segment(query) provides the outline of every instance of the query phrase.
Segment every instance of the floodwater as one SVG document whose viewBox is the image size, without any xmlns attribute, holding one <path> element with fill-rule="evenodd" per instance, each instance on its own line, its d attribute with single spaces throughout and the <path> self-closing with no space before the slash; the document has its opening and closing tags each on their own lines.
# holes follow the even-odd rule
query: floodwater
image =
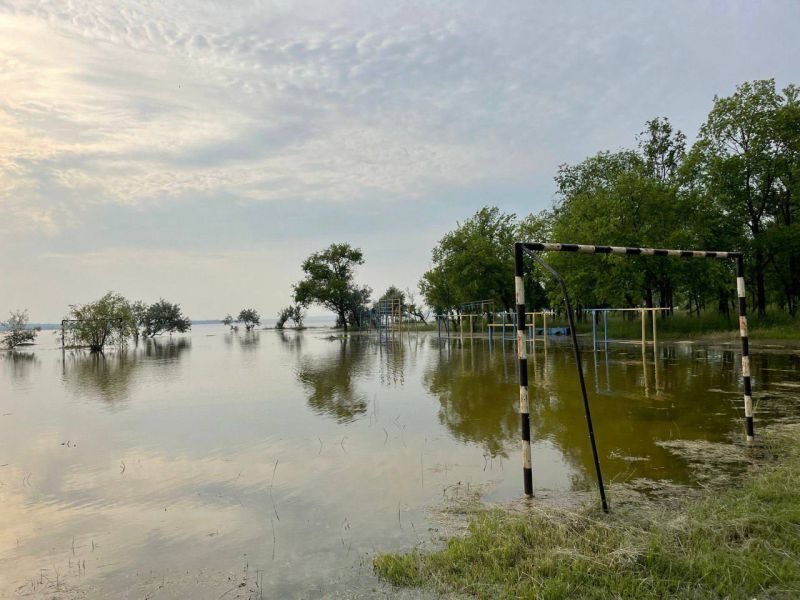
<svg viewBox="0 0 800 600">
<path fill-rule="evenodd" d="M 441 533 L 436 507 L 469 490 L 480 490 L 486 500 L 503 502 L 522 495 L 517 407 L 517 364 L 513 344 L 477 339 L 438 341 L 436 334 L 412 334 L 381 343 L 369 335 L 343 338 L 331 331 L 229 333 L 219 325 L 196 326 L 191 335 L 157 340 L 105 356 L 58 349 L 46 332 L 36 347 L 0 355 L 0 597 L 83 598 L 259 598 L 373 597 L 397 593 L 373 578 L 370 561 L 376 552 L 408 549 Z M 672 440 L 732 441 L 743 438 L 739 351 L 735 345 L 662 344 L 643 355 L 638 344 L 610 344 L 606 352 L 582 353 L 604 474 L 608 480 L 693 484 L 688 464 L 663 444 Z M 593 486 L 593 469 L 571 348 L 555 338 L 545 346 L 540 339 L 529 357 L 534 474 L 537 495 L 570 495 Z M 754 347 L 752 359 L 758 426 L 786 415 L 800 391 L 800 351 Z"/>
</svg>

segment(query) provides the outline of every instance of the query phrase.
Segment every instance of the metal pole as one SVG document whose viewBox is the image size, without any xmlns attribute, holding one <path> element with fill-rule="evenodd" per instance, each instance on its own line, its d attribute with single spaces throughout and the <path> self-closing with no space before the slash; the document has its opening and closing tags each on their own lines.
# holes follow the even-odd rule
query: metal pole
<svg viewBox="0 0 800 600">
<path fill-rule="evenodd" d="M 578 376 L 582 395 L 589 438 L 592 451 L 603 512 L 608 512 L 608 507 L 598 454 L 585 384 L 580 354 L 572 310 L 565 282 L 559 274 L 536 255 L 531 253 L 532 258 L 554 276 L 559 283 L 563 293 L 570 331 Z M 518 243 L 516 247 L 521 247 Z"/>
<path fill-rule="evenodd" d="M 545 351 L 546 353 L 547 347 L 547 334 L 548 336 L 547 327 L 547 312 L 543 312 L 543 339 Z"/>
<path fill-rule="evenodd" d="M 657 336 L 657 311 L 654 307 L 651 311 L 652 317 L 653 342 L 654 348 L 654 354 L 656 350 Z"/>
<path fill-rule="evenodd" d="M 593 352 L 596 352 L 596 310 L 593 309 L 591 310 L 592 318 L 593 350 Z"/>
<path fill-rule="evenodd" d="M 524 493 L 528 496 L 533 496 L 531 445 L 527 361 L 525 338 L 525 308 L 523 270 L 523 247 L 518 242 L 515 246 L 515 281 L 516 303 L 517 347 L 519 366 L 519 399 L 521 426 Z"/>
<path fill-rule="evenodd" d="M 642 343 L 643 353 L 646 346 L 646 324 L 645 320 L 646 316 L 646 311 L 643 307 L 641 310 L 640 308 L 641 322 Z"/>
<path fill-rule="evenodd" d="M 742 349 L 742 371 L 744 391 L 744 402 L 746 433 L 746 438 L 748 443 L 754 442 L 754 428 L 750 365 L 748 333 L 746 311 L 746 294 L 744 278 L 744 265 L 743 258 L 741 255 L 736 258 L 737 266 L 737 292 L 739 303 L 739 324 Z"/>
<path fill-rule="evenodd" d="M 604 352 L 607 352 L 607 342 L 608 344 L 607 335 L 607 318 L 608 312 L 607 310 L 603 310 L 604 332 Z"/>
</svg>

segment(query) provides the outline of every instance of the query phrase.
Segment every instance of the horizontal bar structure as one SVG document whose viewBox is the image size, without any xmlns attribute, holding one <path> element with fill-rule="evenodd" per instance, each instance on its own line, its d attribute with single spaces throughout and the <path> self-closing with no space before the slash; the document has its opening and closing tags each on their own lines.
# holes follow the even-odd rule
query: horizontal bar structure
<svg viewBox="0 0 800 600">
<path fill-rule="evenodd" d="M 698 258 L 738 259 L 743 257 L 741 252 L 706 251 L 663 249 L 632 247 L 626 247 L 591 245 L 571 244 L 539 243 L 521 243 L 525 249 L 533 251 L 557 251 L 596 254 L 612 254 L 673 257 Z"/>
<path fill-rule="evenodd" d="M 635 307 L 633 308 L 589 308 L 579 309 L 580 312 L 600 312 L 635 311 L 639 312 L 644 311 L 667 311 L 671 309 L 667 307 Z"/>
</svg>

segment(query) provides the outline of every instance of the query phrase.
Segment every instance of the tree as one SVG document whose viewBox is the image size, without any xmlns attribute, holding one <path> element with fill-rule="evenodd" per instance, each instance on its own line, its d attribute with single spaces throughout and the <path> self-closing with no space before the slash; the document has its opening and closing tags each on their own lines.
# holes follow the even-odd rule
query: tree
<svg viewBox="0 0 800 600">
<path fill-rule="evenodd" d="M 713 107 L 701 129 L 698 140 L 691 152 L 692 174 L 710 202 L 714 202 L 719 212 L 726 215 L 740 230 L 740 244 L 745 253 L 747 265 L 756 286 L 755 308 L 763 315 L 767 304 L 767 268 L 773 258 L 768 238 L 770 230 L 792 225 L 798 213 L 796 190 L 800 144 L 797 88 L 789 85 L 782 96 L 776 89 L 774 80 L 760 80 L 740 84 L 733 95 L 723 98 L 715 97 Z M 799 276 L 789 277 L 789 297 L 795 297 L 792 282 L 797 283 Z M 791 254 L 784 259 L 791 262 Z"/>
<path fill-rule="evenodd" d="M 312 303 L 319 304 L 337 314 L 337 325 L 347 330 L 348 324 L 360 324 L 362 313 L 365 309 L 371 295 L 371 289 L 366 286 L 358 287 L 354 281 L 356 267 L 364 263 L 363 252 L 345 243 L 331 244 L 328 248 L 310 255 L 301 265 L 306 277 L 294 286 L 294 301 L 305 308 Z"/>
<path fill-rule="evenodd" d="M 133 333 L 135 343 L 138 344 L 140 332 L 139 327 L 143 327 L 144 320 L 145 320 L 148 308 L 147 304 L 140 300 L 138 300 L 131 303 L 131 312 L 134 319 L 138 326 Z"/>
<path fill-rule="evenodd" d="M 74 321 L 68 324 L 69 334 L 75 344 L 88 346 L 91 352 L 102 352 L 106 344 L 124 345 L 129 337 L 133 336 L 138 326 L 129 302 L 122 296 L 113 292 L 109 292 L 96 302 L 83 305 L 72 305 L 70 309 L 69 318 Z"/>
<path fill-rule="evenodd" d="M 289 313 L 289 318 L 295 323 L 295 327 L 299 329 L 303 329 L 303 321 L 305 317 L 305 313 L 301 305 L 295 303 L 295 305 L 288 307 Z"/>
<path fill-rule="evenodd" d="M 391 300 L 395 299 L 399 299 L 400 304 L 405 304 L 406 298 L 405 292 L 401 290 L 396 286 L 390 285 L 384 293 L 378 300 L 378 302 L 382 302 Z"/>
<path fill-rule="evenodd" d="M 289 320 L 292 307 L 285 307 L 278 313 L 278 317 L 276 323 L 275 328 L 280 330 L 284 329 L 286 322 Z"/>
<path fill-rule="evenodd" d="M 157 302 L 147 308 L 141 318 L 140 324 L 143 330 L 144 337 L 154 337 L 163 333 L 167 333 L 178 332 L 183 333 L 191 329 L 191 321 L 183 316 L 180 308 L 178 304 L 170 303 L 162 298 Z"/>
<path fill-rule="evenodd" d="M 254 309 L 250 308 L 248 309 L 242 309 L 238 315 L 237 322 L 244 324 L 247 331 L 252 330 L 255 326 L 260 325 L 260 314 Z"/>
<path fill-rule="evenodd" d="M 425 311 L 423 305 L 416 303 L 416 295 L 410 288 L 406 288 L 405 292 L 405 298 L 407 302 L 406 309 L 409 315 L 420 320 L 423 324 L 427 324 L 427 318 L 429 315 L 429 311 Z"/>
<path fill-rule="evenodd" d="M 478 300 L 494 300 L 497 306 L 508 309 L 514 305 L 514 291 L 509 282 L 513 282 L 514 272 L 513 259 L 513 246 L 517 233 L 516 215 L 503 213 L 496 207 L 484 207 L 441 239 L 432 252 L 432 268 L 423 275 L 419 288 L 427 304 L 432 307 L 440 314 L 456 310 L 460 304 Z"/>
<path fill-rule="evenodd" d="M 5 322 L 0 322 L 0 326 L 6 329 L 4 337 L 2 341 L 2 346 L 7 349 L 10 350 L 21 344 L 33 342 L 40 328 L 28 328 L 28 314 L 27 310 L 10 311 L 9 319 Z"/>
<path fill-rule="evenodd" d="M 233 324 L 235 323 L 235 319 L 229 314 L 227 314 L 221 321 L 222 324 L 230 327 L 233 328 Z"/>
<path fill-rule="evenodd" d="M 290 320 L 294 323 L 296 328 L 301 329 L 303 326 L 303 322 L 305 315 L 301 305 L 296 304 L 283 308 L 278 314 L 278 319 L 276 323 L 276 329 L 284 329 L 286 321 Z"/>
</svg>

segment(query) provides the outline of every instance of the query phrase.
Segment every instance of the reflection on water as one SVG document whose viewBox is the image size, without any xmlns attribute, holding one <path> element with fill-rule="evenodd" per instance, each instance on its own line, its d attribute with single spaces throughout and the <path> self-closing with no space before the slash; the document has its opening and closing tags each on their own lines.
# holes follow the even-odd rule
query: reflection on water
<svg viewBox="0 0 800 600">
<path fill-rule="evenodd" d="M 0 376 L 0 424 L 5 441 L 0 469 L 0 594 L 51 594 L 74 589 L 76 597 L 219 597 L 239 582 L 246 565 L 264 580 L 264 597 L 373 596 L 378 588 L 369 567 L 373 552 L 411 547 L 427 537 L 431 508 L 441 502 L 444 492 L 462 486 L 481 486 L 493 501 L 521 495 L 515 344 L 475 339 L 439 341 L 435 335 L 401 336 L 380 342 L 368 336 L 343 337 L 326 332 L 228 331 L 220 326 L 196 326 L 191 336 L 142 341 L 139 346 L 100 355 L 44 347 L 3 355 Z M 604 475 L 615 482 L 639 478 L 693 483 L 687 464 L 661 444 L 671 440 L 723 441 L 741 438 L 740 364 L 735 347 L 661 343 L 657 348 L 612 343 L 606 352 L 585 352 L 584 365 Z M 591 487 L 593 466 L 571 348 L 561 340 L 528 347 L 534 479 L 537 489 L 573 490 Z M 754 351 L 751 360 L 760 424 L 797 414 L 800 356 L 795 350 Z"/>
<path fill-rule="evenodd" d="M 437 359 L 429 364 L 423 375 L 424 386 L 439 400 L 438 420 L 459 440 L 478 444 L 483 447 L 490 456 L 507 456 L 509 443 L 518 436 L 519 420 L 517 409 L 512 399 L 516 388 L 505 376 L 497 378 L 499 369 L 508 368 L 505 362 L 511 358 L 501 353 L 475 352 L 474 344 L 459 355 L 462 360 L 452 360 L 453 353 L 438 354 Z"/>
<path fill-rule="evenodd" d="M 15 351 L 0 352 L 0 358 L 2 358 L 3 365 L 11 379 L 19 383 L 28 379 L 36 369 L 40 366 L 40 362 L 36 354 L 32 352 Z"/>
<path fill-rule="evenodd" d="M 191 348 L 191 340 L 186 338 L 172 338 L 167 340 L 155 339 L 142 340 L 136 347 L 114 350 L 108 350 L 104 353 L 94 353 L 84 350 L 72 350 L 62 353 L 62 366 L 65 385 L 76 397 L 87 397 L 100 400 L 111 407 L 117 407 L 129 398 L 131 386 L 136 384 L 136 373 L 140 366 L 145 363 L 161 371 L 163 377 L 169 377 L 174 374 L 174 370 L 182 354 Z"/>
<path fill-rule="evenodd" d="M 333 416 L 340 423 L 350 422 L 367 411 L 367 397 L 363 392 L 357 389 L 356 380 L 361 377 L 365 369 L 368 345 L 362 340 L 352 343 L 347 337 L 332 342 L 334 348 L 323 357 L 301 357 L 297 369 L 297 378 L 309 392 L 308 403 L 317 414 Z"/>
</svg>

